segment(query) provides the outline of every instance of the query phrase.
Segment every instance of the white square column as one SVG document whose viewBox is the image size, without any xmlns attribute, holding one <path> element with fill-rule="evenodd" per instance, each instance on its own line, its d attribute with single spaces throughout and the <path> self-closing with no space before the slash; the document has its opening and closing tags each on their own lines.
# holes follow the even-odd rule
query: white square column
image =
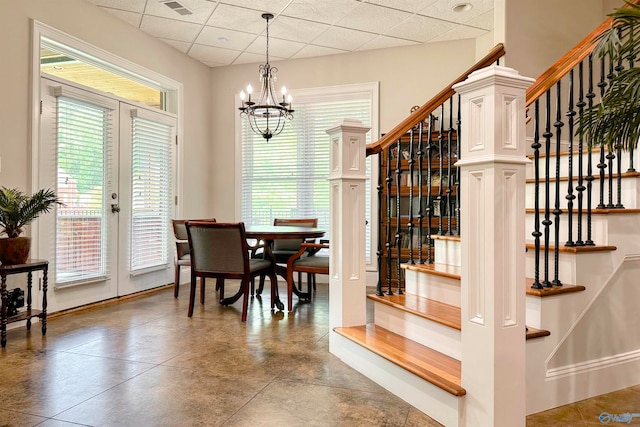
<svg viewBox="0 0 640 427">
<path fill-rule="evenodd" d="M 461 425 L 468 426 L 524 427 L 526 422 L 525 393 L 526 368 L 525 351 L 525 166 L 529 161 L 526 157 L 525 138 L 525 90 L 534 80 L 519 75 L 515 70 L 494 65 L 475 72 L 453 88 L 461 95 L 461 160 L 455 164 L 461 169 L 460 195 L 461 245 L 462 385 L 467 391 Z"/>
<path fill-rule="evenodd" d="M 365 200 L 366 172 L 366 133 L 371 129 L 355 119 L 345 119 L 327 132 L 330 136 L 330 170 L 329 174 L 330 190 L 330 228 L 331 232 L 330 253 L 329 301 L 330 305 L 330 329 L 342 326 L 364 325 L 366 321 L 366 284 L 365 257 L 366 231 Z"/>
</svg>

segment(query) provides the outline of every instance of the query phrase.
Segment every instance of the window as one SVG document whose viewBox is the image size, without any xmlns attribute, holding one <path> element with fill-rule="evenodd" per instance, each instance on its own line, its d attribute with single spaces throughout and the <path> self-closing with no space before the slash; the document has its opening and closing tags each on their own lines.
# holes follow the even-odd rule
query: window
<svg viewBox="0 0 640 427">
<path fill-rule="evenodd" d="M 274 218 L 318 218 L 318 227 L 328 231 L 330 214 L 329 199 L 329 153 L 330 141 L 326 130 L 345 118 L 354 118 L 371 127 L 377 117 L 377 83 L 360 85 L 353 85 L 292 91 L 293 97 L 294 119 L 288 123 L 282 133 L 268 142 L 263 137 L 252 132 L 249 124 L 243 120 L 241 124 L 242 165 L 241 180 L 242 189 L 241 218 L 248 225 L 271 225 Z M 370 259 L 371 196 L 370 185 L 367 185 L 366 199 L 367 231 L 367 259 Z M 378 132 L 373 129 L 366 136 L 368 144 L 372 134 Z M 370 179 L 370 159 L 367 159 L 367 175 Z"/>
</svg>

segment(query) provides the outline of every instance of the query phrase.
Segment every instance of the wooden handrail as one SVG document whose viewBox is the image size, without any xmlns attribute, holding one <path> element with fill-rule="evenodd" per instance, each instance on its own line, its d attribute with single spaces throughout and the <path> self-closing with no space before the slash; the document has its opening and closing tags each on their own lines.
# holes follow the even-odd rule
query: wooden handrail
<svg viewBox="0 0 640 427">
<path fill-rule="evenodd" d="M 613 18 L 609 17 L 574 47 L 569 51 L 548 69 L 527 89 L 526 96 L 526 107 L 528 108 L 534 101 L 540 97 L 550 89 L 563 77 L 567 74 L 594 50 L 600 37 L 611 28 Z M 640 0 L 627 0 L 629 3 L 640 4 Z M 627 3 L 621 7 L 626 8 L 630 7 Z"/>
<path fill-rule="evenodd" d="M 379 153 L 396 141 L 403 135 L 426 118 L 442 104 L 448 99 L 456 93 L 451 87 L 466 79 L 468 75 L 475 71 L 490 65 L 495 62 L 501 57 L 505 55 L 504 44 L 498 44 L 483 58 L 475 64 L 448 86 L 397 125 L 390 131 L 377 141 L 367 145 L 366 150 L 367 156 Z"/>
</svg>

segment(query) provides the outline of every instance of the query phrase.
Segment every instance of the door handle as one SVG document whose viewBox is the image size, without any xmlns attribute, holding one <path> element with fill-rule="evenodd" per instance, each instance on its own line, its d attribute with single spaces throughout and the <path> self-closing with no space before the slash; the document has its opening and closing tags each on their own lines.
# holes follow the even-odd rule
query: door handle
<svg viewBox="0 0 640 427">
<path fill-rule="evenodd" d="M 111 211 L 112 213 L 116 213 L 120 212 L 120 208 L 118 204 L 111 204 Z"/>
</svg>

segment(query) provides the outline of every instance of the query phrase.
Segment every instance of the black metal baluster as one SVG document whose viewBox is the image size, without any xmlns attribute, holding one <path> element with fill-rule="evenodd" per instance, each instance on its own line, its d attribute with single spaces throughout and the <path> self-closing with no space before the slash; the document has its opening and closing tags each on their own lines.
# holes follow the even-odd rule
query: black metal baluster
<svg viewBox="0 0 640 427">
<path fill-rule="evenodd" d="M 599 209 L 605 209 L 604 199 L 605 177 L 605 173 L 604 169 L 606 168 L 605 157 L 605 151 L 604 146 L 601 146 L 600 151 L 600 160 L 597 166 L 599 170 L 600 188 L 600 201 L 597 207 Z M 604 93 L 607 83 L 605 80 L 605 66 L 604 59 L 600 59 L 600 80 L 598 86 L 600 89 L 600 95 L 601 99 Z M 593 145 L 594 141 L 589 141 Z"/>
<path fill-rule="evenodd" d="M 438 210 L 438 235 L 443 235 L 443 208 L 444 210 L 443 201 L 443 178 L 444 162 L 443 155 L 444 133 L 444 121 L 445 115 L 444 103 L 441 105 L 440 124 L 438 139 L 438 157 L 439 161 L 438 166 L 438 171 L 439 181 L 437 202 Z"/>
<path fill-rule="evenodd" d="M 455 215 L 456 223 L 457 235 L 460 235 L 460 182 L 461 176 L 459 166 L 456 169 L 456 179 L 455 184 L 456 198 L 456 202 Z M 459 160 L 461 155 L 461 108 L 460 95 L 458 95 L 458 99 L 457 118 L 456 123 L 457 127 L 456 140 L 456 160 Z"/>
<path fill-rule="evenodd" d="M 384 157 L 382 151 L 378 155 L 379 170 L 377 187 L 378 195 L 378 218 L 382 219 L 383 193 L 383 189 L 382 180 L 383 172 L 382 168 L 384 167 L 383 162 Z M 383 252 L 382 249 L 383 223 L 379 219 L 378 224 L 378 233 L 377 260 L 378 272 L 381 273 Z M 381 296 L 383 295 L 381 274 L 379 274 L 376 289 L 376 295 Z M 388 211 L 387 216 L 387 223 L 390 224 L 390 217 Z M 388 164 L 390 159 L 387 156 L 387 162 Z"/>
<path fill-rule="evenodd" d="M 617 203 L 613 206 L 616 208 L 624 208 L 621 198 L 622 198 L 621 188 L 622 184 L 622 153 L 621 144 L 617 142 L 616 147 L 617 173 L 616 185 L 616 189 Z M 618 74 L 625 69 L 622 64 L 622 57 L 619 57 L 615 69 L 616 74 Z M 621 37 L 621 32 L 618 28 L 618 37 Z M 614 173 L 610 168 L 610 176 Z"/>
<path fill-rule="evenodd" d="M 452 144 L 454 127 L 453 129 L 453 97 L 450 97 L 449 102 L 449 126 L 447 138 L 447 176 L 446 199 L 447 221 L 447 228 L 446 235 L 453 235 L 452 230 L 452 160 Z"/>
<path fill-rule="evenodd" d="M 608 208 L 614 208 L 613 199 L 613 183 L 614 177 L 613 162 L 616 157 L 613 150 L 609 149 L 606 156 L 608 167 L 607 185 L 608 187 L 608 204 L 605 206 Z M 609 80 L 609 87 L 615 74 L 614 69 L 612 58 L 609 58 L 609 71 L 607 75 L 607 79 Z M 601 93 L 601 98 L 605 95 L 603 90 Z M 604 64 L 604 59 L 602 59 L 602 60 Z"/>
<path fill-rule="evenodd" d="M 556 130 L 555 175 L 555 201 L 553 213 L 554 217 L 554 279 L 552 283 L 555 286 L 562 286 L 562 284 L 558 277 L 559 273 L 560 227 L 560 216 L 563 212 L 560 205 L 560 167 L 561 159 L 560 155 L 561 151 L 561 131 L 564 124 L 562 121 L 561 92 L 561 81 L 558 81 L 556 85 L 556 121 L 553 123 Z"/>
<path fill-rule="evenodd" d="M 402 242 L 401 223 L 402 219 L 401 204 L 401 185 L 400 181 L 401 171 L 401 162 L 403 157 L 401 143 L 401 138 L 398 138 L 397 145 L 398 151 L 395 174 L 396 180 L 395 184 L 396 190 L 396 204 L 397 218 L 396 222 L 395 245 L 397 257 L 396 267 L 397 289 L 400 289 L 401 283 L 401 265 L 402 257 L 401 259 Z"/>
<path fill-rule="evenodd" d="M 551 104 L 551 94 L 550 90 L 547 90 L 546 95 L 545 132 L 542 134 L 545 139 L 545 199 L 544 220 L 541 222 L 544 227 L 544 279 L 543 284 L 546 288 L 553 286 L 549 280 L 549 270 L 550 268 L 549 261 L 550 227 L 552 223 L 550 219 L 550 165 L 551 143 L 551 139 L 553 135 L 551 132 L 551 118 L 550 114 Z"/>
<path fill-rule="evenodd" d="M 414 137 L 416 129 L 414 126 L 409 132 L 409 143 L 408 176 L 407 182 L 409 189 L 409 213 L 408 217 L 407 230 L 409 238 L 408 243 L 409 252 L 408 263 L 411 264 L 415 264 L 413 257 L 413 253 L 414 219 L 413 215 L 414 211 L 414 198 L 413 200 L 415 182 L 413 181 L 414 177 Z"/>
<path fill-rule="evenodd" d="M 392 288 L 392 271 L 393 267 L 392 258 L 392 226 L 391 222 L 392 214 L 392 185 L 391 170 L 392 153 L 394 148 L 390 146 L 388 150 L 387 161 L 386 185 L 387 195 L 387 229 L 385 246 L 387 255 L 387 295 L 393 295 Z M 396 209 L 396 221 L 399 214 Z"/>
<path fill-rule="evenodd" d="M 629 168 L 626 170 L 629 172 L 635 172 L 634 163 L 634 145 L 630 143 L 629 148 Z M 631 49 L 627 58 L 629 65 L 630 69 L 634 68 L 634 63 L 636 56 L 635 49 L 635 43 L 631 43 Z M 632 42 L 635 38 L 634 36 L 635 26 L 631 26 L 629 36 Z"/>
<path fill-rule="evenodd" d="M 427 232 L 426 240 L 427 246 L 427 252 L 426 263 L 433 264 L 433 253 L 432 228 L 433 208 L 432 185 L 432 173 L 433 175 L 432 160 L 433 134 L 433 122 L 435 119 L 434 115 L 429 114 L 428 131 L 427 158 L 427 199 L 425 205 L 427 224 L 426 228 Z"/>
<path fill-rule="evenodd" d="M 578 200 L 577 214 L 578 212 L 577 221 L 577 240 L 575 243 L 576 246 L 584 246 L 584 242 L 582 239 L 582 228 L 583 206 L 583 202 L 584 192 L 586 188 L 583 184 L 584 177 L 583 176 L 583 168 L 584 142 L 581 133 L 578 137 L 578 183 L 576 189 L 578 193 L 577 202 Z M 579 64 L 579 99 L 577 104 L 579 117 L 581 121 L 583 119 L 585 103 L 584 98 L 583 70 L 584 66 L 582 60 Z"/>
<path fill-rule="evenodd" d="M 540 152 L 539 150 L 541 146 L 539 132 L 539 100 L 536 100 L 534 104 L 534 141 L 532 145 L 534 152 L 534 231 L 532 235 L 534 238 L 534 280 L 531 287 L 535 289 L 542 289 L 543 287 L 539 280 L 540 272 L 540 238 L 542 234 L 540 231 L 540 190 Z"/>
<path fill-rule="evenodd" d="M 423 252 L 423 243 L 424 239 L 423 232 L 424 208 L 423 197 L 423 182 L 424 184 L 423 171 L 424 147 L 423 134 L 424 130 L 423 125 L 423 121 L 421 121 L 418 127 L 419 131 L 418 138 L 417 154 L 418 162 L 418 177 L 417 177 L 419 209 L 418 214 L 418 238 L 419 244 L 418 259 L 420 264 L 424 263 Z"/>
<path fill-rule="evenodd" d="M 586 179 L 587 183 L 587 238 L 585 241 L 585 245 L 595 245 L 591 237 L 591 227 L 592 205 L 592 194 L 594 175 L 593 177 L 592 141 L 591 135 L 588 135 L 587 141 L 588 145 L 587 175 Z M 588 91 L 586 96 L 588 100 L 588 108 L 590 112 L 593 105 L 593 100 L 595 96 L 593 81 L 593 52 L 588 57 L 588 72 L 589 76 Z"/>
<path fill-rule="evenodd" d="M 567 199 L 567 214 L 568 238 L 565 244 L 567 246 L 575 246 L 575 242 L 573 240 L 573 202 L 576 197 L 573 193 L 573 157 L 574 119 L 576 112 L 574 109 L 574 70 L 572 69 L 569 73 L 569 95 L 567 116 L 568 118 L 568 153 L 568 183 L 566 199 Z"/>
</svg>

